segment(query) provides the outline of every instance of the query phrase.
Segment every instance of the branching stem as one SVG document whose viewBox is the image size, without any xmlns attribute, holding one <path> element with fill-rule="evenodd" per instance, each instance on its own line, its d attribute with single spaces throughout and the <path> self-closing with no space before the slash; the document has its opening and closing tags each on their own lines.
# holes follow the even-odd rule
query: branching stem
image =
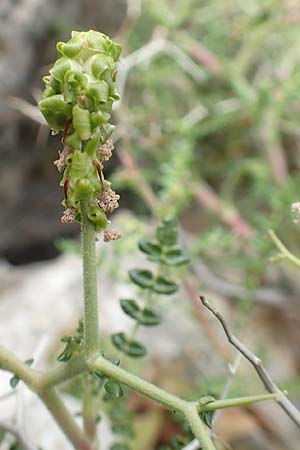
<svg viewBox="0 0 300 450">
<path fill-rule="evenodd" d="M 269 230 L 268 232 L 270 237 L 280 252 L 280 254 L 276 258 L 280 257 L 280 259 L 287 259 L 291 262 L 297 267 L 300 268 L 300 259 L 291 253 L 278 237 L 273 230 Z"/>
</svg>

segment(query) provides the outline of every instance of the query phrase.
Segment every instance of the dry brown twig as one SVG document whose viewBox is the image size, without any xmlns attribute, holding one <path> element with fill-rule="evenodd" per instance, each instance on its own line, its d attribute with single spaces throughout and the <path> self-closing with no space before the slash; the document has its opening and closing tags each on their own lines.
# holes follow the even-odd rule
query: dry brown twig
<svg viewBox="0 0 300 450">
<path fill-rule="evenodd" d="M 250 363 L 254 368 L 265 387 L 268 392 L 273 393 L 277 393 L 282 392 L 274 382 L 271 376 L 266 369 L 263 364 L 260 358 L 259 358 L 253 353 L 241 342 L 234 336 L 221 313 L 213 306 L 202 296 L 199 297 L 202 303 L 217 319 L 220 323 L 225 333 L 228 340 Z M 300 428 L 300 412 L 291 402 L 291 401 L 285 396 L 277 400 L 281 407 L 296 425 Z"/>
</svg>

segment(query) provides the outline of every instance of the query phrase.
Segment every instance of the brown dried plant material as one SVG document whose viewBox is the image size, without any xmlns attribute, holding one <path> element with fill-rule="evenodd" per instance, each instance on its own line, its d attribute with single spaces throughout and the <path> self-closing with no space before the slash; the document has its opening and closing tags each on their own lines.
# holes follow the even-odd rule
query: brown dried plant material
<svg viewBox="0 0 300 450">
<path fill-rule="evenodd" d="M 63 213 L 63 214 L 61 218 L 61 223 L 68 224 L 74 223 L 75 222 L 76 212 L 75 210 L 71 208 L 67 208 Z"/>
<path fill-rule="evenodd" d="M 107 242 L 121 238 L 122 234 L 115 230 L 108 230 L 108 229 L 104 231 L 104 239 L 103 237 L 104 242 Z"/>
<path fill-rule="evenodd" d="M 116 192 L 109 188 L 109 189 L 102 190 L 104 191 L 98 196 L 99 207 L 100 206 L 105 213 L 111 213 L 116 209 L 119 207 L 118 200 L 120 199 L 120 195 L 115 193 Z"/>
<path fill-rule="evenodd" d="M 111 158 L 114 148 L 113 141 L 110 139 L 108 139 L 105 143 L 99 146 L 99 153 L 101 161 L 107 161 Z"/>
<path fill-rule="evenodd" d="M 70 149 L 68 148 L 70 147 L 64 146 L 63 150 L 59 152 L 59 159 L 54 161 L 54 165 L 56 166 L 59 173 L 62 173 L 64 170 L 65 166 L 65 162 L 66 158 L 69 153 Z"/>
</svg>

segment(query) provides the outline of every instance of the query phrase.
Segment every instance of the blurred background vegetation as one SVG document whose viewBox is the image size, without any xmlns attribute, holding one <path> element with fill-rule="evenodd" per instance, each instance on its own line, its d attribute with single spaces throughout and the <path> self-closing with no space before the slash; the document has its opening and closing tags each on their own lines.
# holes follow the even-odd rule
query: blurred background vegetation
<svg viewBox="0 0 300 450">
<path fill-rule="evenodd" d="M 123 57 L 118 68 L 118 82 L 121 99 L 114 112 L 116 153 L 109 163 L 108 177 L 121 195 L 121 211 L 115 219 L 124 239 L 114 244 L 110 271 L 114 279 L 125 276 L 115 262 L 124 255 L 134 255 L 137 241 L 144 236 L 150 235 L 161 218 L 168 214 L 176 216 L 180 224 L 180 235 L 192 258 L 190 274 L 185 274 L 181 296 L 186 298 L 188 314 L 199 321 L 205 336 L 206 362 L 211 360 L 212 370 L 205 374 L 201 384 L 190 367 L 191 392 L 220 395 L 228 376 L 227 363 L 234 358 L 216 324 L 209 321 L 197 302 L 197 293 L 207 293 L 221 302 L 237 334 L 246 340 L 267 361 L 280 382 L 289 389 L 292 397 L 300 406 L 300 389 L 299 274 L 287 263 L 270 264 L 269 258 L 274 254 L 274 245 L 266 234 L 269 228 L 274 229 L 287 246 L 296 254 L 300 251 L 299 226 L 292 221 L 290 204 L 300 199 L 300 76 L 300 0 L 100 0 L 29 1 L 17 2 L 3 0 L 0 6 L 0 53 L 0 94 L 3 98 L 0 109 L 1 186 L 0 250 L 2 258 L 15 266 L 53 258 L 62 252 L 76 251 L 76 243 L 68 239 L 78 236 L 78 226 L 64 226 L 59 223 L 62 195 L 56 172 L 51 164 L 60 148 L 60 137 L 50 137 L 36 106 L 42 87 L 40 80 L 55 58 L 55 42 L 68 39 L 71 30 L 98 29 L 123 45 Z M 222 442 L 219 448 L 290 450 L 298 448 L 297 432 L 274 405 L 270 412 L 267 407 L 224 413 L 218 426 Z M 169 440 L 179 426 L 161 411 L 134 397 L 131 407 L 142 430 L 142 439 L 133 450 L 166 448 L 181 449 L 185 444 Z M 173 381 L 181 390 L 182 372 L 187 372 L 189 357 L 170 363 L 155 361 L 156 379 L 164 385 L 172 373 Z M 252 370 L 246 367 L 235 379 L 232 393 L 257 390 L 261 387 Z M 223 362 L 219 365 L 213 362 L 218 358 Z"/>
</svg>

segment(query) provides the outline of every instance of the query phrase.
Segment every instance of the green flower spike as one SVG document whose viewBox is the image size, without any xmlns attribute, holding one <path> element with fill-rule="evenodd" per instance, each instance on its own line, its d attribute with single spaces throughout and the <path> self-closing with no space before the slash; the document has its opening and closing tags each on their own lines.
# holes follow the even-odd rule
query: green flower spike
<svg viewBox="0 0 300 450">
<path fill-rule="evenodd" d="M 61 183 L 64 187 L 65 197 L 63 204 L 67 208 L 62 218 L 62 222 L 69 223 L 81 219 L 80 200 L 86 200 L 89 206 L 88 218 L 94 223 L 96 231 L 107 229 L 108 221 L 105 213 L 113 208 L 106 208 L 102 199 L 113 195 L 118 196 L 112 191 L 108 182 L 104 180 L 103 172 L 103 161 L 107 161 L 107 148 L 111 152 L 113 146 L 109 138 L 114 128 L 109 122 L 112 112 L 113 102 L 119 99 L 116 89 L 116 65 L 121 52 L 121 46 L 113 42 L 104 34 L 91 30 L 87 32 L 72 32 L 72 37 L 67 43 L 61 42 L 57 44 L 58 59 L 50 70 L 50 75 L 43 78 L 45 87 L 39 107 L 49 126 L 55 133 L 64 131 L 63 142 L 64 148 L 60 155 L 59 160 L 55 162 L 59 171 L 64 173 Z M 118 203 L 114 202 L 116 208 Z"/>
</svg>

